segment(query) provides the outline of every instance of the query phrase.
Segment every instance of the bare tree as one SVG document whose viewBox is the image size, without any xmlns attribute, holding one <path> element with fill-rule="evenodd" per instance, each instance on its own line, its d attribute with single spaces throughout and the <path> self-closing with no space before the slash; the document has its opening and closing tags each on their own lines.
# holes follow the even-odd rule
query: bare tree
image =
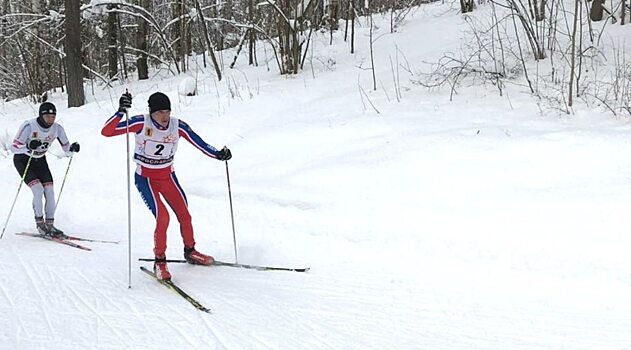
<svg viewBox="0 0 631 350">
<path fill-rule="evenodd" d="M 331 31 L 336 30 L 338 29 L 339 17 L 340 8 L 340 4 L 339 0 L 329 0 L 328 8 L 327 10 L 330 29 Z"/>
<path fill-rule="evenodd" d="M 576 46 L 577 26 L 579 15 L 580 6 L 579 5 L 580 0 L 575 0 L 574 19 L 572 28 L 571 41 L 570 67 L 569 87 L 568 98 L 568 106 L 571 107 L 573 106 L 573 90 L 575 77 L 576 57 Z"/>
<path fill-rule="evenodd" d="M 118 73 L 118 29 L 119 28 L 118 23 L 117 13 L 114 11 L 108 11 L 107 20 L 107 26 L 108 60 L 108 75 L 110 79 L 113 79 Z M 106 7 L 110 10 L 115 9 L 115 5 L 109 5 Z"/>
<path fill-rule="evenodd" d="M 66 12 L 65 25 L 65 45 L 66 61 L 67 79 L 68 107 L 77 107 L 83 105 L 85 101 L 83 86 L 83 71 L 81 53 L 81 35 L 80 12 L 81 0 L 65 0 L 65 8 Z"/>
<path fill-rule="evenodd" d="M 471 12 L 474 10 L 475 6 L 475 1 L 473 0 L 460 0 L 461 13 L 466 13 Z"/>
<path fill-rule="evenodd" d="M 248 37 L 249 59 L 249 65 L 257 65 L 256 58 L 256 32 L 253 30 L 248 30 Z M 254 4 L 254 0 L 248 0 L 248 24 L 252 25 L 255 21 Z"/>
<path fill-rule="evenodd" d="M 215 53 L 214 48 L 211 41 L 205 19 L 200 5 L 198 0 L 194 0 L 195 5 L 198 15 L 200 18 L 200 25 L 202 29 L 204 40 L 207 46 L 208 53 L 210 56 L 213 63 L 218 80 L 221 81 L 222 77 L 221 70 L 217 61 Z"/>
<path fill-rule="evenodd" d="M 137 23 L 136 40 L 136 48 L 139 52 L 136 54 L 137 58 L 136 63 L 138 75 L 138 80 L 143 80 L 148 79 L 149 75 L 149 68 L 147 60 L 148 56 L 148 43 L 147 39 L 149 35 L 149 26 L 146 21 L 140 18 L 137 18 L 136 23 Z M 151 0 L 139 0 L 139 6 L 147 10 L 150 10 Z"/>
</svg>

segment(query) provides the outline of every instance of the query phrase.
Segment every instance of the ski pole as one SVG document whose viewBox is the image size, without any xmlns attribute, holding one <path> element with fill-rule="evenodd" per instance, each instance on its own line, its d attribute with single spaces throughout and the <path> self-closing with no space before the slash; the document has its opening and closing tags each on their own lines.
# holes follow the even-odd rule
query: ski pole
<svg viewBox="0 0 631 350">
<path fill-rule="evenodd" d="M 227 182 L 228 186 L 229 198 L 231 217 L 232 226 L 233 238 L 234 252 L 235 258 L 235 262 L 238 263 L 237 248 L 235 229 L 234 220 L 233 208 L 231 190 L 230 180 L 229 173 L 228 161 L 225 161 L 226 170 Z"/>
<path fill-rule="evenodd" d="M 132 285 L 132 276 L 131 267 L 132 263 L 131 258 L 131 244 L 132 246 L 131 237 L 131 207 L 130 182 L 131 184 L 130 175 L 130 151 L 129 128 L 129 116 L 128 111 L 129 110 L 125 109 L 126 125 L 126 147 L 127 169 L 127 202 L 128 214 L 127 213 L 128 220 L 128 288 L 131 289 Z M 128 93 L 127 89 L 125 93 Z"/>
<path fill-rule="evenodd" d="M 58 196 L 57 195 L 57 200 L 55 206 L 55 212 L 56 212 L 58 204 L 59 204 L 60 198 L 64 188 L 65 182 L 66 182 L 70 167 L 71 164 L 74 156 L 74 151 L 70 158 L 67 167 Z"/>
<path fill-rule="evenodd" d="M 2 231 L 0 235 L 1 240 L 3 236 L 7 227 L 8 223 L 15 205 L 20 191 L 23 183 L 24 181 L 29 167 L 33 156 L 33 152 L 32 150 L 30 154 L 29 152 L 29 157 L 23 174 L 22 175 L 20 183 L 18 187 L 17 192 L 12 205 L 10 211 L 6 220 Z"/>
</svg>

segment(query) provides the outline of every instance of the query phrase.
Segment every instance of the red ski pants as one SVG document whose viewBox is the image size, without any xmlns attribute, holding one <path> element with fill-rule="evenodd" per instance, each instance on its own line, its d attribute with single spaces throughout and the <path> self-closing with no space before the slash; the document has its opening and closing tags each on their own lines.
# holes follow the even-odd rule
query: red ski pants
<svg viewBox="0 0 631 350">
<path fill-rule="evenodd" d="M 156 257 L 161 257 L 165 255 L 167 244 L 167 229 L 169 224 L 170 218 L 169 214 L 160 196 L 162 196 L 167 203 L 175 213 L 180 224 L 180 229 L 185 247 L 194 247 L 195 243 L 191 217 L 188 209 L 186 196 L 178 181 L 174 171 L 168 177 L 162 178 L 150 178 L 135 174 L 135 184 L 139 192 L 145 203 L 154 215 L 156 219 L 156 226 L 154 232 L 154 253 Z"/>
</svg>

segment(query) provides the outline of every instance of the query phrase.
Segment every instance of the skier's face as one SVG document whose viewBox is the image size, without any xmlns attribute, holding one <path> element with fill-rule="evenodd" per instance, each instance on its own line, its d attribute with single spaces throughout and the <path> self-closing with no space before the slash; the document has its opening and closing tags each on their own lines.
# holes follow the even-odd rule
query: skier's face
<svg viewBox="0 0 631 350">
<path fill-rule="evenodd" d="M 163 127 L 167 127 L 170 117 L 171 110 L 160 110 L 152 113 L 151 115 L 154 119 L 157 122 Z"/>
<path fill-rule="evenodd" d="M 43 120 L 50 126 L 50 125 L 54 124 L 56 118 L 56 114 L 49 114 L 47 113 L 42 115 Z"/>
</svg>

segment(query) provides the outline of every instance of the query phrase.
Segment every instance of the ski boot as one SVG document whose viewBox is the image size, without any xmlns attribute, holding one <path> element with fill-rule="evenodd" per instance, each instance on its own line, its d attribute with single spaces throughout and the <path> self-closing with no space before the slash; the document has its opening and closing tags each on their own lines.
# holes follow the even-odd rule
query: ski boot
<svg viewBox="0 0 631 350">
<path fill-rule="evenodd" d="M 171 275 L 168 269 L 166 260 L 166 256 L 161 256 L 163 257 L 155 257 L 155 260 L 153 270 L 155 274 L 158 279 L 166 281 L 170 281 L 171 279 Z"/>
<path fill-rule="evenodd" d="M 187 262 L 191 264 L 204 265 L 212 265 L 215 260 L 212 256 L 206 255 L 196 251 L 194 247 L 186 248 L 185 246 L 184 251 L 184 257 Z"/>
<path fill-rule="evenodd" d="M 36 217 L 35 219 L 36 223 L 36 227 L 39 234 L 41 235 L 45 235 L 50 236 L 50 231 L 48 225 L 47 225 L 42 217 Z"/>
<path fill-rule="evenodd" d="M 66 236 L 63 231 L 60 230 L 54 226 L 54 219 L 47 219 L 45 224 L 48 226 L 48 231 L 49 231 L 48 235 L 55 238 L 65 238 Z"/>
</svg>

